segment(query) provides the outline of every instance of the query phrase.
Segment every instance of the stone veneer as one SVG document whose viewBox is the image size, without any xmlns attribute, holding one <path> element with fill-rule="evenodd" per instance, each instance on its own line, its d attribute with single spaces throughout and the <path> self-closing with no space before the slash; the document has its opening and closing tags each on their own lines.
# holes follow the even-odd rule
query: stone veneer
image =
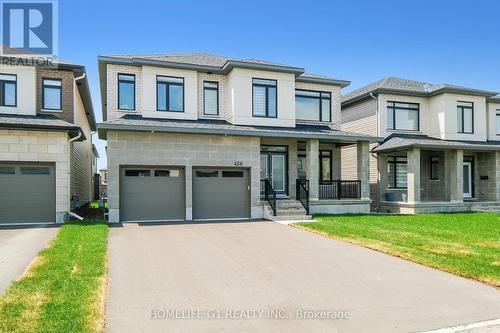
<svg viewBox="0 0 500 333">
<path fill-rule="evenodd" d="M 108 145 L 107 149 L 108 167 L 108 190 L 109 222 L 119 222 L 120 197 L 119 180 L 119 171 L 121 166 L 147 165 L 152 166 L 180 166 L 185 168 L 186 200 L 186 220 L 192 220 L 192 167 L 234 167 L 236 162 L 241 167 L 250 169 L 251 189 L 251 218 L 262 218 L 263 210 L 259 205 L 260 189 L 260 138 L 217 135 L 200 135 L 171 133 L 116 131 L 109 130 L 107 134 Z"/>
<path fill-rule="evenodd" d="M 55 163 L 56 177 L 56 222 L 60 223 L 64 222 L 66 213 L 70 210 L 70 200 L 69 185 L 70 181 L 69 170 L 69 146 L 67 134 L 63 132 L 20 130 L 0 130 L 0 162 L 46 162 Z"/>
</svg>

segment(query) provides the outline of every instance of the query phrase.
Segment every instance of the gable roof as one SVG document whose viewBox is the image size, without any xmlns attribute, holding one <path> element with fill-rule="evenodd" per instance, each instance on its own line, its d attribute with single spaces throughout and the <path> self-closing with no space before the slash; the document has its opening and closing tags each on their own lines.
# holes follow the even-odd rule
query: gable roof
<svg viewBox="0 0 500 333">
<path fill-rule="evenodd" d="M 470 88 L 449 84 L 436 84 L 418 81 L 395 77 L 387 77 L 355 90 L 341 97 L 343 105 L 351 103 L 369 96 L 370 94 L 383 93 L 388 93 L 430 97 L 442 93 L 448 92 L 453 93 L 462 93 L 490 97 L 496 95 L 496 92 L 482 90 Z"/>
</svg>

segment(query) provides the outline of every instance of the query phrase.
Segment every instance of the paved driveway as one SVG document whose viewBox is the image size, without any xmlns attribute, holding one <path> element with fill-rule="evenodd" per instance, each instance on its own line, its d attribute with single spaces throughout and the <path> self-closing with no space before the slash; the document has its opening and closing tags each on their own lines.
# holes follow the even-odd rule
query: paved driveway
<svg viewBox="0 0 500 333">
<path fill-rule="evenodd" d="M 109 244 L 109 280 L 108 331 L 112 333 L 138 332 L 417 332 L 500 317 L 500 291 L 488 286 L 350 244 L 330 239 L 298 229 L 270 222 L 250 222 L 149 226 L 129 224 L 111 230 Z M 307 312 L 314 316 L 351 316 L 345 320 L 297 318 L 297 310 L 322 310 L 330 312 Z M 206 319 L 216 316 L 229 319 Z M 176 313 L 168 310 L 185 310 Z"/>
<path fill-rule="evenodd" d="M 37 254 L 56 234 L 59 229 L 59 227 L 30 227 L 15 229 L 0 229 L 0 294 L 15 280 L 21 275 Z"/>
</svg>

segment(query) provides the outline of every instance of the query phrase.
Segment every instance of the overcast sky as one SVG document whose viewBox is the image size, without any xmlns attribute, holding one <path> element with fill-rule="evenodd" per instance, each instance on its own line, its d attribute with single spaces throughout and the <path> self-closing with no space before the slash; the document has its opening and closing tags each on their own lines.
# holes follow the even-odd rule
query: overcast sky
<svg viewBox="0 0 500 333">
<path fill-rule="evenodd" d="M 96 56 L 100 54 L 129 53 L 209 52 L 234 57 L 253 57 L 303 67 L 309 72 L 338 77 L 352 81 L 352 85 L 344 89 L 344 93 L 387 76 L 396 76 L 434 83 L 449 83 L 481 89 L 500 91 L 500 1 L 322 1 L 203 1 L 157 0 L 129 1 L 59 0 L 59 58 L 86 65 L 97 119 L 102 122 Z M 94 139 L 101 155 L 100 168 L 106 165 L 104 144 L 95 134 Z"/>
</svg>

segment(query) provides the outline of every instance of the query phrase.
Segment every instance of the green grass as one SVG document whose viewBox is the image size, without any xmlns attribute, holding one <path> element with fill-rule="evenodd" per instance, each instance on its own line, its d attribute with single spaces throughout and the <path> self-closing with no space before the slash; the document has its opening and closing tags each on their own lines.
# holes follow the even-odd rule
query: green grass
<svg viewBox="0 0 500 333">
<path fill-rule="evenodd" d="M 21 278 L 12 284 L 4 295 L 0 295 L 0 332 L 38 332 L 42 333 L 59 332 L 104 332 L 104 307 L 107 278 L 106 257 L 108 226 L 103 221 L 92 222 L 70 223 L 63 225 L 55 238 L 38 256 L 31 264 Z"/>
<path fill-rule="evenodd" d="M 462 276 L 479 280 L 500 287 L 500 214 L 494 213 L 456 213 L 450 214 L 392 215 L 320 215 L 313 217 L 319 222 L 297 223 L 297 226 L 303 227 L 337 239 L 344 240 L 400 257 Z"/>
<path fill-rule="evenodd" d="M 92 208 L 99 208 L 99 204 L 97 200 L 96 200 L 89 202 L 89 207 Z M 104 208 L 107 208 L 108 207 L 108 203 L 107 200 L 104 204 Z"/>
</svg>

